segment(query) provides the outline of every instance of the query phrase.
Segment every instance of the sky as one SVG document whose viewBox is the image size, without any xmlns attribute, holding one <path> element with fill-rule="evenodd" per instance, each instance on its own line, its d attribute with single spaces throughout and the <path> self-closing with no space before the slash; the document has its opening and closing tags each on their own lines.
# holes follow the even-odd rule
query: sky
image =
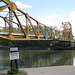
<svg viewBox="0 0 75 75">
<path fill-rule="evenodd" d="M 59 28 L 60 27 L 62 22 L 70 22 L 72 26 L 72 31 L 75 38 L 75 0 L 10 0 L 13 2 L 17 5 L 18 9 L 19 8 L 30 15 L 31 16 L 42 23 L 47 25 L 48 26 L 57 26 Z"/>
</svg>

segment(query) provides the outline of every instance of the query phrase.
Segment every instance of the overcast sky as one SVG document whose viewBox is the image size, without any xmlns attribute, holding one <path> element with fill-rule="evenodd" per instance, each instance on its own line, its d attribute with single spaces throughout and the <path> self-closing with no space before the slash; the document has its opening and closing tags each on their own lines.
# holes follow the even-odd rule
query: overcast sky
<svg viewBox="0 0 75 75">
<path fill-rule="evenodd" d="M 63 22 L 68 22 L 68 21 L 72 24 L 73 34 L 75 37 L 75 0 L 10 0 L 13 1 L 17 6 L 17 7 L 24 11 L 33 17 L 37 20 L 43 23 L 44 24 L 48 25 L 49 26 L 56 26 L 60 27 L 62 21 Z"/>
</svg>

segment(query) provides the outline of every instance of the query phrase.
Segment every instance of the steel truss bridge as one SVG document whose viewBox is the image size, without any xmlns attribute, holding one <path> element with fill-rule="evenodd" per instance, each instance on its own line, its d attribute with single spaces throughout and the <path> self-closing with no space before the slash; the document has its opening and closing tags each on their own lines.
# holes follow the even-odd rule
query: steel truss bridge
<svg viewBox="0 0 75 75">
<path fill-rule="evenodd" d="M 0 27 L 0 39 L 3 40 L 54 40 L 65 41 L 69 41 L 73 39 L 72 29 L 71 24 L 70 22 L 62 22 L 61 29 L 61 30 L 54 29 L 41 23 L 26 13 L 18 8 L 15 4 L 16 3 L 11 2 L 8 0 L 0 0 L 0 2 L 2 6 L 0 6 L 0 19 L 1 17 L 4 22 L 3 22 Z M 4 23 L 4 27 L 2 24 Z M 1 14 L 2 13 L 4 14 Z"/>
</svg>

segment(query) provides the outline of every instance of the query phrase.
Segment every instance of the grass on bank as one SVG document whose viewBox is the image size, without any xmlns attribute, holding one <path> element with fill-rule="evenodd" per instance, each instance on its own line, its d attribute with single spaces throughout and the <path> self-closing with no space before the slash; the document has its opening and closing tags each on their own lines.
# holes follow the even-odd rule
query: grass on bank
<svg viewBox="0 0 75 75">
<path fill-rule="evenodd" d="M 20 72 L 16 74 L 11 74 L 14 75 L 27 75 L 27 72 L 22 71 L 18 71 Z M 1 75 L 9 75 L 4 73 L 2 74 L 0 74 Z"/>
</svg>

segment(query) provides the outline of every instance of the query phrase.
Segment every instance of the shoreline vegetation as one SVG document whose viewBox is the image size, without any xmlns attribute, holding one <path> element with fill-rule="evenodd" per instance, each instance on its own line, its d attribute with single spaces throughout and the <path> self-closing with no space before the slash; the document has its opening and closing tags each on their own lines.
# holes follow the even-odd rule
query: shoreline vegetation
<svg viewBox="0 0 75 75">
<path fill-rule="evenodd" d="M 12 47 L 18 47 L 19 50 L 70 50 L 75 49 L 75 47 L 71 47 L 71 46 L 70 42 L 66 42 L 62 41 L 63 42 L 59 41 L 50 41 L 44 40 L 38 41 L 40 40 L 37 41 L 33 40 L 35 41 L 31 40 L 33 41 L 0 41 L 0 50 L 9 50 L 11 46 Z"/>
<path fill-rule="evenodd" d="M 75 47 L 58 47 L 54 46 L 56 47 L 18 47 L 18 50 L 37 50 L 35 51 L 40 50 L 74 50 L 75 48 Z M 5 46 L 0 46 L 0 50 L 10 50 L 11 47 Z"/>
<path fill-rule="evenodd" d="M 10 74 L 4 73 L 0 74 L 1 75 L 27 75 L 28 73 L 20 70 L 17 74 Z"/>
</svg>

